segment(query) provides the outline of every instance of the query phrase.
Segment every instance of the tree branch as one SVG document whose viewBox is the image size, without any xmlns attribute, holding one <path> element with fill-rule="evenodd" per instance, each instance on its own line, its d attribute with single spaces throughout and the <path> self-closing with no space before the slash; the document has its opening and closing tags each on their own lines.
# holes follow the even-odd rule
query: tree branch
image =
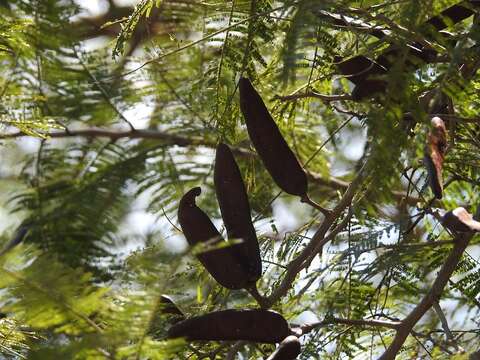
<svg viewBox="0 0 480 360">
<path fill-rule="evenodd" d="M 291 101 L 304 98 L 317 98 L 325 102 L 336 101 L 348 100 L 352 100 L 352 96 L 347 94 L 337 95 L 331 95 L 321 94 L 313 91 L 309 91 L 304 93 L 295 93 L 288 95 L 278 95 L 274 96 L 275 100 L 287 101 Z"/>
<path fill-rule="evenodd" d="M 114 141 L 124 138 L 135 139 L 154 139 L 163 141 L 166 145 L 189 146 L 196 146 L 200 145 L 212 148 L 216 148 L 216 143 L 205 138 L 206 137 L 176 135 L 154 130 L 114 130 L 98 128 L 91 128 L 63 131 L 58 131 L 47 133 L 40 133 L 46 138 L 64 138 L 73 137 L 96 138 L 102 137 L 109 138 Z M 310 181 L 318 185 L 324 186 L 335 190 L 346 191 L 350 185 L 349 182 L 334 177 L 324 178 L 319 174 L 311 172 L 307 172 Z M 392 194 L 395 199 L 399 201 L 407 201 L 408 204 L 414 206 L 423 200 L 420 197 L 412 196 L 403 191 L 392 190 Z M 236 147 L 231 149 L 235 154 L 244 157 L 255 157 L 255 153 L 247 149 Z M 0 139 L 13 139 L 22 137 L 31 136 L 22 132 L 13 132 L 15 133 L 0 134 Z M 437 207 L 443 207 L 440 201 L 437 200 L 433 205 Z"/>
<path fill-rule="evenodd" d="M 351 217 L 351 212 L 347 215 L 339 225 L 327 236 L 327 232 L 340 217 L 344 211 L 350 204 L 358 188 L 362 183 L 366 175 L 366 165 L 364 165 L 357 176 L 348 187 L 339 203 L 335 207 L 324 219 L 320 226 L 313 236 L 311 240 L 298 256 L 288 264 L 286 273 L 280 284 L 268 298 L 268 303 L 270 307 L 272 305 L 287 293 L 299 272 L 306 268 L 310 262 L 327 242 L 334 238 L 348 223 L 348 219 Z"/>
<path fill-rule="evenodd" d="M 236 356 L 238 351 L 248 343 L 245 341 L 238 341 L 231 347 L 226 355 L 226 360 L 234 360 Z"/>
<path fill-rule="evenodd" d="M 448 322 L 438 301 L 434 301 L 433 305 L 432 303 L 433 308 L 437 315 L 441 323 L 442 327 L 445 332 L 448 341 L 449 340 L 454 341 L 454 337 L 449 327 Z"/>
<path fill-rule="evenodd" d="M 182 146 L 197 145 L 205 145 L 207 144 L 204 138 L 198 137 L 188 137 L 170 134 L 154 130 L 112 130 L 92 127 L 84 129 L 72 130 L 59 132 L 41 133 L 47 138 L 61 138 L 76 137 L 95 138 L 100 137 L 109 138 L 113 140 L 117 140 L 122 138 L 137 139 L 159 139 L 169 144 Z M 20 131 L 14 133 L 4 134 L 0 134 L 0 139 L 10 139 L 28 136 L 31 136 Z M 208 145 L 212 145 L 209 142 Z"/>
<path fill-rule="evenodd" d="M 436 302 L 440 299 L 442 293 L 458 263 L 461 259 L 463 254 L 469 243 L 474 233 L 470 232 L 471 233 L 462 233 L 456 236 L 454 240 L 454 246 L 445 262 L 441 268 L 430 290 L 421 301 L 401 323 L 401 324 L 398 328 L 396 336 L 388 348 L 378 360 L 393 360 L 403 345 L 415 325 L 432 306 Z"/>
<path fill-rule="evenodd" d="M 334 318 L 330 318 L 319 322 L 304 325 L 300 327 L 303 336 L 304 335 L 312 331 L 312 330 L 330 325 L 335 325 L 339 324 L 355 326 L 362 327 L 384 327 L 394 329 L 396 330 L 401 324 L 400 322 L 386 321 L 377 320 L 359 319 L 350 319 Z"/>
</svg>

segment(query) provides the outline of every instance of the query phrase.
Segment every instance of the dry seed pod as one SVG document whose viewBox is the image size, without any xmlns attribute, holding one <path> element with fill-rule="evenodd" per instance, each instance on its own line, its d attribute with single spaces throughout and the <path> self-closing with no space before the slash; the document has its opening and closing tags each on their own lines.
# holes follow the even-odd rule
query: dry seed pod
<svg viewBox="0 0 480 360">
<path fill-rule="evenodd" d="M 336 57 L 335 61 L 342 74 L 347 76 L 356 86 L 352 95 L 353 100 L 359 100 L 370 97 L 385 90 L 387 83 L 379 79 L 375 79 L 370 76 L 375 75 L 379 75 L 386 74 L 391 67 L 396 63 L 403 50 L 394 45 L 388 48 L 378 57 L 374 61 L 362 55 L 358 55 L 344 61 L 340 57 Z M 476 13 L 469 7 L 480 7 L 480 1 L 476 0 L 467 1 L 452 6 L 443 11 L 438 15 L 428 20 L 425 24 L 432 26 L 437 30 L 441 30 L 451 25 L 461 21 Z M 423 63 L 429 63 L 434 62 L 437 57 L 437 52 L 432 48 L 426 47 L 417 43 L 407 44 L 409 57 L 405 60 L 408 67 L 415 69 Z M 384 34 L 378 31 L 372 35 L 382 38 Z M 441 31 L 441 35 L 448 38 L 448 35 Z"/>
<path fill-rule="evenodd" d="M 468 211 L 462 207 L 458 207 L 452 211 L 447 212 L 442 218 L 442 224 L 447 228 L 452 231 L 457 232 L 468 232 L 473 231 L 480 232 L 480 222 L 474 220 L 472 215 Z"/>
<path fill-rule="evenodd" d="M 32 226 L 32 223 L 24 223 L 19 226 L 16 231 L 14 238 L 7 243 L 0 252 L 0 257 L 2 256 L 21 243 L 25 238 L 28 232 Z"/>
<path fill-rule="evenodd" d="M 268 310 L 254 309 L 256 310 L 228 310 L 213 312 L 204 315 L 191 318 L 173 325 L 168 331 L 168 337 L 173 338 L 184 337 L 189 340 L 212 341 L 239 341 L 239 340 L 263 343 L 277 343 L 281 341 L 290 334 L 290 329 L 288 323 L 279 313 Z"/>
<path fill-rule="evenodd" d="M 445 125 L 442 119 L 438 117 L 435 117 L 431 120 L 432 128 L 428 135 L 424 155 L 424 160 L 429 176 L 430 185 L 434 194 L 437 199 L 441 199 L 443 191 L 443 180 L 442 173 L 443 165 L 447 143 L 447 137 Z"/>
<path fill-rule="evenodd" d="M 327 21 L 337 26 L 351 29 L 355 29 L 362 32 L 376 37 L 379 39 L 381 39 L 388 35 L 388 32 L 378 28 L 372 26 L 367 23 L 357 20 L 351 21 L 347 21 L 343 16 L 327 12 L 327 11 L 320 10 L 314 14 L 324 21 Z"/>
<path fill-rule="evenodd" d="M 160 300 L 158 305 L 159 311 L 163 314 L 167 314 L 176 316 L 178 318 L 184 319 L 185 317 L 183 313 L 177 306 L 170 297 L 165 295 L 161 295 Z"/>
<path fill-rule="evenodd" d="M 301 346 L 300 342 L 296 336 L 291 335 L 285 338 L 267 360 L 293 360 L 297 358 L 301 351 Z"/>
<path fill-rule="evenodd" d="M 158 301 L 155 305 L 155 307 L 152 319 L 150 320 L 148 329 L 146 333 L 150 336 L 156 339 L 160 339 L 164 336 L 165 328 L 165 322 L 172 324 L 185 320 L 185 317 L 183 313 L 176 305 L 171 298 L 165 295 L 161 295 Z"/>
<path fill-rule="evenodd" d="M 480 1 L 476 0 L 469 0 L 471 1 L 462 2 L 459 4 L 454 5 L 441 12 L 440 14 L 428 20 L 426 23 L 432 25 L 436 30 L 440 30 L 444 29 L 450 25 L 455 24 L 469 17 L 475 13 L 474 11 L 469 8 L 470 5 L 475 6 L 480 6 Z"/>
<path fill-rule="evenodd" d="M 386 68 L 374 61 L 362 55 L 358 55 L 343 61 L 341 57 L 336 56 L 334 60 L 341 73 L 341 74 L 345 75 L 348 79 L 356 85 L 358 85 L 366 81 L 370 77 L 382 75 L 387 74 L 387 68 Z"/>
<path fill-rule="evenodd" d="M 357 101 L 360 100 L 374 97 L 374 96 L 384 92 L 387 87 L 387 82 L 383 80 L 366 80 L 356 85 L 351 94 L 353 100 Z"/>
<path fill-rule="evenodd" d="M 247 78 L 241 78 L 239 82 L 240 96 L 240 106 L 245 119 L 249 136 L 264 165 L 277 185 L 285 192 L 294 195 L 305 197 L 308 189 L 308 184 L 306 175 L 303 169 L 282 135 L 260 96 Z"/>
<path fill-rule="evenodd" d="M 178 219 L 184 234 L 188 243 L 192 246 L 200 243 L 213 242 L 213 245 L 220 245 L 224 240 L 210 219 L 195 203 L 195 199 L 201 192 L 200 187 L 195 187 L 186 193 L 181 199 L 178 212 Z M 248 282 L 248 274 L 235 258 L 234 254 L 238 249 L 240 244 L 218 248 L 198 254 L 197 257 L 210 274 L 223 286 L 230 289 L 237 289 L 244 288 Z"/>
<path fill-rule="evenodd" d="M 217 198 L 220 208 L 223 220 L 230 240 L 243 239 L 235 255 L 238 260 L 247 271 L 249 275 L 249 279 L 253 284 L 259 279 L 262 273 L 262 266 L 258 241 L 255 229 L 252 223 L 250 207 L 245 187 L 239 168 L 229 147 L 224 144 L 219 144 L 216 150 L 216 155 L 214 173 L 214 181 Z"/>
</svg>

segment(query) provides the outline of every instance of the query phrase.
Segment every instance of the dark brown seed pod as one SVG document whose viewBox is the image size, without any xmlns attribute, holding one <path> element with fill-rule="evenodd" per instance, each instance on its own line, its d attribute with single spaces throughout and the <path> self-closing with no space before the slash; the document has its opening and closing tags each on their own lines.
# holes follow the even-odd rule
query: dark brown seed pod
<svg viewBox="0 0 480 360">
<path fill-rule="evenodd" d="M 404 60 L 406 66 L 410 69 L 414 69 L 425 63 L 433 62 L 437 58 L 437 53 L 434 49 L 421 46 L 417 44 L 406 44 L 408 57 Z M 403 56 L 405 50 L 395 45 L 393 45 L 388 48 L 378 57 L 377 56 L 376 62 L 387 69 L 391 69 Z"/>
<path fill-rule="evenodd" d="M 173 338 L 184 337 L 189 340 L 208 341 L 249 341 L 263 343 L 276 343 L 280 342 L 290 334 L 290 329 L 288 323 L 279 313 L 268 310 L 254 309 L 256 310 L 228 310 L 213 312 L 204 315 L 191 318 L 173 325 L 168 332 L 168 337 Z"/>
<path fill-rule="evenodd" d="M 192 246 L 202 243 L 211 242 L 214 247 L 220 245 L 224 240 L 210 219 L 195 203 L 195 199 L 201 192 L 200 187 L 195 187 L 186 193 L 181 199 L 178 212 L 178 219 L 184 234 L 188 243 Z M 235 245 L 218 248 L 197 254 L 197 257 L 210 274 L 223 286 L 230 289 L 238 289 L 246 287 L 249 281 L 248 274 L 235 258 L 234 253 L 238 250 L 240 243 Z"/>
<path fill-rule="evenodd" d="M 158 304 L 158 308 L 161 313 L 164 314 L 174 315 L 176 318 L 184 320 L 185 316 L 183 313 L 177 306 L 170 297 L 165 295 L 161 295 L 160 300 Z"/>
<path fill-rule="evenodd" d="M 471 231 L 480 232 L 480 222 L 474 220 L 472 215 L 468 211 L 462 207 L 459 207 L 455 209 L 446 213 L 442 218 L 442 224 L 447 228 L 452 231 L 457 232 L 469 232 Z"/>
<path fill-rule="evenodd" d="M 339 69 L 342 75 L 344 75 L 352 82 L 356 85 L 362 84 L 366 80 L 375 76 L 383 75 L 387 74 L 388 69 L 374 61 L 362 55 L 359 55 L 342 61 L 341 57 L 336 56 L 335 59 L 336 65 Z"/>
<path fill-rule="evenodd" d="M 368 58 L 362 55 L 358 55 L 344 61 L 340 57 L 336 57 L 335 61 L 341 73 L 356 85 L 352 96 L 353 100 L 361 100 L 366 98 L 370 98 L 375 94 L 385 91 L 387 83 L 377 76 L 386 74 L 402 55 L 404 50 L 393 44 L 374 60 Z M 448 39 L 448 33 L 439 31 L 451 25 L 461 21 L 476 13 L 470 7 L 480 7 L 480 1 L 476 0 L 462 2 L 452 6 L 443 11 L 438 15 L 425 22 L 424 27 L 432 26 L 441 33 L 439 34 Z M 432 48 L 427 47 L 417 43 L 407 44 L 409 57 L 405 60 L 406 64 L 409 69 L 415 69 L 423 63 L 429 63 L 434 62 L 437 57 L 437 52 Z M 382 38 L 385 34 L 377 31 L 371 34 L 377 37 Z M 333 18 L 335 22 L 341 21 Z"/>
<path fill-rule="evenodd" d="M 381 39 L 388 35 L 388 32 L 384 31 L 384 30 L 373 27 L 366 23 L 359 21 L 347 21 L 344 16 L 330 13 L 326 11 L 320 10 L 314 14 L 324 21 L 329 22 L 337 26 L 346 28 L 353 29 L 360 32 L 369 34 L 378 38 Z"/>
<path fill-rule="evenodd" d="M 249 279 L 253 284 L 259 279 L 262 273 L 262 265 L 258 241 L 255 229 L 252 223 L 250 206 L 244 183 L 239 168 L 229 147 L 224 144 L 219 144 L 216 150 L 216 155 L 214 173 L 214 182 L 217 198 L 220 208 L 223 220 L 230 240 L 241 239 L 243 241 L 240 245 L 235 255 L 239 261 L 249 274 Z"/>
<path fill-rule="evenodd" d="M 156 339 L 162 338 L 165 334 L 165 322 L 172 324 L 185 320 L 185 317 L 183 313 L 176 305 L 171 298 L 165 295 L 161 295 L 156 304 L 155 303 L 155 307 L 152 319 L 149 321 L 149 325 L 148 329 L 146 333 L 150 336 Z"/>
<path fill-rule="evenodd" d="M 472 0 L 470 1 L 464 1 L 458 4 L 452 6 L 448 8 L 443 11 L 438 15 L 428 20 L 426 23 L 433 26 L 437 30 L 441 30 L 446 28 L 451 24 L 455 24 L 471 16 L 475 13 L 472 9 L 468 8 L 471 6 L 480 6 L 480 1 L 476 0 Z"/>
<path fill-rule="evenodd" d="M 363 99 L 375 97 L 375 96 L 384 92 L 387 87 L 387 82 L 383 80 L 366 80 L 361 83 L 355 86 L 353 90 L 351 95 L 353 100 L 358 101 Z"/>
<path fill-rule="evenodd" d="M 308 184 L 306 175 L 303 169 L 282 135 L 260 96 L 247 78 L 241 78 L 239 82 L 240 96 L 240 106 L 245 119 L 249 136 L 264 165 L 277 185 L 285 192 L 294 195 L 305 197 L 308 189 Z"/>
<path fill-rule="evenodd" d="M 447 135 L 445 125 L 442 119 L 438 117 L 434 117 L 431 122 L 432 124 L 432 128 L 428 135 L 424 153 L 424 160 L 429 176 L 430 185 L 434 194 L 437 199 L 441 199 L 443 195 L 443 178 L 442 173 L 443 165 L 447 144 Z"/>
<path fill-rule="evenodd" d="M 276 349 L 270 356 L 267 360 L 293 360 L 297 358 L 301 351 L 301 345 L 299 339 L 295 336 L 291 335 L 284 339 Z"/>
</svg>

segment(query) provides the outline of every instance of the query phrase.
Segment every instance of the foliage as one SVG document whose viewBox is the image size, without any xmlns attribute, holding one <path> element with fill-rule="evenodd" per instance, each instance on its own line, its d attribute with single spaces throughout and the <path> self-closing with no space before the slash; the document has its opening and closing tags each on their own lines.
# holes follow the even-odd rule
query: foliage
<svg viewBox="0 0 480 360">
<path fill-rule="evenodd" d="M 251 147 L 239 106 L 237 82 L 240 76 L 248 76 L 264 99 L 284 137 L 310 175 L 309 194 L 318 203 L 333 210 L 344 198 L 348 183 L 357 180 L 359 185 L 334 224 L 346 225 L 321 248 L 272 306 L 292 324 L 325 321 L 302 337 L 302 359 L 366 359 L 380 356 L 395 334 L 392 328 L 346 325 L 337 319 L 398 321 L 405 318 L 427 292 L 451 250 L 454 236 L 443 228 L 435 214 L 463 206 L 474 214 L 479 201 L 480 169 L 479 105 L 480 97 L 478 7 L 475 15 L 449 27 L 445 37 L 423 23 L 432 16 L 458 2 L 453 0 L 401 1 L 234 0 L 230 1 L 142 0 L 126 11 L 114 1 L 101 1 L 107 14 L 86 14 L 81 1 L 0 0 L 0 109 L 2 165 L 1 169 L 3 230 L 0 244 L 7 245 L 20 224 L 29 230 L 21 244 L 0 256 L 0 354 L 7 359 L 223 359 L 241 354 L 243 359 L 267 358 L 275 347 L 263 344 L 197 343 L 165 339 L 171 319 L 158 313 L 159 295 L 169 294 L 188 317 L 226 308 L 258 308 L 256 300 L 245 290 L 230 291 L 217 285 L 186 247 L 175 217 L 180 197 L 193 186 L 203 187 L 197 204 L 222 227 L 213 184 L 214 148 L 221 141 L 232 146 L 244 179 L 261 248 L 264 273 L 258 284 L 260 295 L 271 296 L 281 285 L 290 262 L 308 245 L 324 218 L 318 211 L 279 191 Z M 409 336 L 397 358 L 459 359 L 480 350 L 480 267 L 478 234 L 472 240 L 438 302 L 447 320 L 448 330 L 437 310 L 428 311 Z M 352 83 L 338 72 L 338 60 L 360 55 L 375 58 L 391 46 L 399 47 L 386 79 L 387 87 L 379 98 L 351 100 Z M 450 142 L 444 169 L 446 185 L 444 199 L 433 201 L 422 159 L 430 118 L 440 112 L 448 123 Z M 414 41 L 436 49 L 438 61 L 413 67 L 407 45 Z M 355 25 L 361 22 L 388 32 L 381 40 Z M 345 27 L 332 20 L 332 15 L 351 23 Z M 450 106 L 438 108 L 445 96 L 450 98 Z"/>
</svg>

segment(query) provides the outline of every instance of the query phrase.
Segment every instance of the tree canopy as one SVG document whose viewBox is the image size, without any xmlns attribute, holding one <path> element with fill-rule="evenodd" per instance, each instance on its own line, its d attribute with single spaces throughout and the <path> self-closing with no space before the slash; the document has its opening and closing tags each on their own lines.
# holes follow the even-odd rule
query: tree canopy
<svg viewBox="0 0 480 360">
<path fill-rule="evenodd" d="M 280 359 L 289 351 L 300 352 L 297 359 L 480 359 L 480 250 L 479 243 L 480 191 L 480 2 L 476 0 L 402 0 L 387 2 L 372 0 L 261 0 L 197 1 L 189 0 L 91 1 L 15 0 L 0 2 L 0 124 L 2 231 L 0 237 L 0 354 L 7 359 Z M 207 241 L 224 237 L 228 242 Z"/>
</svg>

